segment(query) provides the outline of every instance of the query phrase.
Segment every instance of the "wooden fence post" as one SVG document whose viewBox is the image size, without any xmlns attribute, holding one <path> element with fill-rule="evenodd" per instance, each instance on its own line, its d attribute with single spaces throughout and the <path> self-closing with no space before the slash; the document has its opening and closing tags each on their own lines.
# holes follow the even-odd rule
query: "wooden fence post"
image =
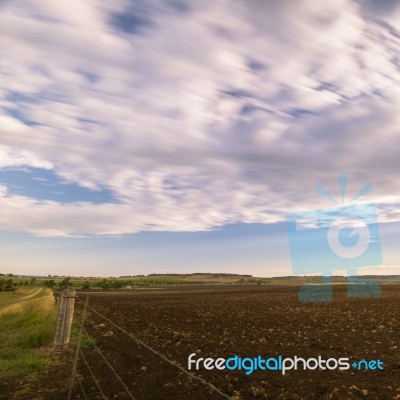
<svg viewBox="0 0 400 400">
<path fill-rule="evenodd" d="M 62 340 L 62 333 L 64 325 L 65 315 L 65 303 L 66 297 L 65 299 L 66 290 L 62 290 L 59 295 L 58 303 L 57 320 L 56 331 L 54 341 L 54 345 L 59 346 L 61 346 Z"/>
<path fill-rule="evenodd" d="M 64 325 L 62 341 L 61 348 L 63 350 L 67 348 L 69 343 L 72 324 L 75 300 L 76 290 L 74 289 L 68 288 L 67 290 L 66 303 L 65 321 Z"/>
<path fill-rule="evenodd" d="M 69 288 L 63 290 L 60 296 L 59 305 L 57 316 L 57 321 L 56 332 L 54 341 L 54 345 L 60 346 L 62 350 L 66 349 L 69 342 L 72 323 L 76 290 Z"/>
<path fill-rule="evenodd" d="M 89 299 L 88 295 L 85 300 L 85 303 L 83 311 L 81 323 L 80 330 L 78 338 L 77 346 L 73 363 L 72 372 L 70 380 L 70 383 L 68 395 L 68 400 L 71 400 L 76 372 L 79 356 L 80 351 L 83 332 L 85 319 L 86 319 L 87 310 Z"/>
</svg>

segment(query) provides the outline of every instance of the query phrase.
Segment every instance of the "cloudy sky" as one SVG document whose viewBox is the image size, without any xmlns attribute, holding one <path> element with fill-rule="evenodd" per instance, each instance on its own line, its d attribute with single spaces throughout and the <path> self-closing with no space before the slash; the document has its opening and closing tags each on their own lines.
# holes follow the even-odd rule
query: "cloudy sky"
<svg viewBox="0 0 400 400">
<path fill-rule="evenodd" d="M 369 182 L 374 190 L 359 200 L 377 203 L 383 251 L 383 265 L 368 272 L 400 273 L 398 247 L 400 220 L 400 3 L 396 0 L 279 0 L 114 0 L 106 2 L 99 0 L 10 0 L 0 3 L 0 271 L 19 273 L 105 275 L 163 272 L 227 271 L 266 276 L 291 274 L 286 217 L 288 212 L 332 207 L 332 203 L 314 192 L 318 184 L 341 200 L 338 177 L 341 172 L 348 173 L 348 200 Z"/>
</svg>

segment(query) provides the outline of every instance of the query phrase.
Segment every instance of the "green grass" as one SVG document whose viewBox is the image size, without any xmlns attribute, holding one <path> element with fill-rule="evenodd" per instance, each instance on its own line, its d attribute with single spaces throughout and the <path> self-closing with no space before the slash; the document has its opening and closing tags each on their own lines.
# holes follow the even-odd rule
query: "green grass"
<svg viewBox="0 0 400 400">
<path fill-rule="evenodd" d="M 54 336 L 55 326 L 55 307 L 53 297 L 50 291 L 45 291 L 36 297 L 30 300 L 4 307 L 0 309 L 0 379 L 26 375 L 39 372 L 49 367 L 51 362 L 44 348 L 50 344 Z"/>
<path fill-rule="evenodd" d="M 15 292 L 0 292 L 0 306 L 5 303 L 7 303 L 11 301 L 17 300 L 23 297 L 28 295 L 36 290 L 38 288 L 27 287 L 17 288 Z"/>
<path fill-rule="evenodd" d="M 76 350 L 80 329 L 82 318 L 82 312 L 78 312 L 74 311 L 74 317 L 71 329 L 71 334 L 70 338 L 69 347 L 72 351 Z M 97 343 L 96 342 L 94 338 L 88 335 L 84 332 L 82 333 L 81 344 L 81 349 L 84 349 L 91 346 L 93 342 Z"/>
</svg>

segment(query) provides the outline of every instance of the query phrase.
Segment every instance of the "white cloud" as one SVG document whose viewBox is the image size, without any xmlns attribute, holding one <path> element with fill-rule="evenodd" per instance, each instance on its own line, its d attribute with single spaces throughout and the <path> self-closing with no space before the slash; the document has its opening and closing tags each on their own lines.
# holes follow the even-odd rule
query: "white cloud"
<svg viewBox="0 0 400 400">
<path fill-rule="evenodd" d="M 0 81 L 0 167 L 25 166 L 52 168 L 61 178 L 92 189 L 105 186 L 113 190 L 121 204 L 63 204 L 7 195 L 0 198 L 2 209 L 7 211 L 0 220 L 2 229 L 29 231 L 39 235 L 117 234 L 149 230 L 206 230 L 230 222 L 275 222 L 283 219 L 288 211 L 327 206 L 312 192 L 318 181 L 337 193 L 337 173 L 348 170 L 354 192 L 366 181 L 373 181 L 377 198 L 393 194 L 395 198 L 381 208 L 383 220 L 400 218 L 397 211 L 399 182 L 398 142 L 399 68 L 396 59 L 400 47 L 395 25 L 387 10 L 370 17 L 377 4 L 373 2 L 336 1 L 322 5 L 320 1 L 298 1 L 186 2 L 179 10 L 166 1 L 105 3 L 97 1 L 26 1 L 4 5 L 0 17 L 0 73 L 7 78 Z M 112 16 L 122 12 L 134 14 L 124 30 L 111 26 Z"/>
<path fill-rule="evenodd" d="M 0 168 L 15 167 L 22 167 L 27 166 L 35 168 L 52 169 L 53 165 L 49 162 L 45 160 L 40 159 L 31 152 L 23 149 L 19 149 L 0 146 Z"/>
</svg>

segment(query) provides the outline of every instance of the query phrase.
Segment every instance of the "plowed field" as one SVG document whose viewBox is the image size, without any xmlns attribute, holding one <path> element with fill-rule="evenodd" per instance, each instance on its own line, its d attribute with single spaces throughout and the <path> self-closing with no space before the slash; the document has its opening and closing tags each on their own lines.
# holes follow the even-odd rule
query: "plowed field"
<svg viewBox="0 0 400 400">
<path fill-rule="evenodd" d="M 212 370 L 201 369 L 195 373 L 236 399 L 400 399 L 400 286 L 383 286 L 381 298 L 347 298 L 345 285 L 335 287 L 333 303 L 302 303 L 298 301 L 296 286 L 261 286 L 184 287 L 146 292 L 91 294 L 90 306 L 157 351 L 187 369 L 187 357 L 194 352 L 199 357 L 227 358 L 237 355 L 243 357 L 294 357 L 347 357 L 351 360 L 380 359 L 384 364 L 384 370 L 367 371 L 351 368 L 345 371 L 335 370 L 290 370 L 284 375 L 279 371 L 255 371 L 247 376 L 244 371 Z M 91 311 L 85 325 L 98 346 L 137 400 L 224 399 L 201 382 L 194 380 L 147 349 Z M 96 350 L 87 347 L 84 353 L 106 397 L 120 399 L 130 399 L 121 384 Z M 83 379 L 83 386 L 90 399 L 103 399 L 81 359 L 78 370 Z M 77 385 L 74 398 L 83 398 Z"/>
</svg>

